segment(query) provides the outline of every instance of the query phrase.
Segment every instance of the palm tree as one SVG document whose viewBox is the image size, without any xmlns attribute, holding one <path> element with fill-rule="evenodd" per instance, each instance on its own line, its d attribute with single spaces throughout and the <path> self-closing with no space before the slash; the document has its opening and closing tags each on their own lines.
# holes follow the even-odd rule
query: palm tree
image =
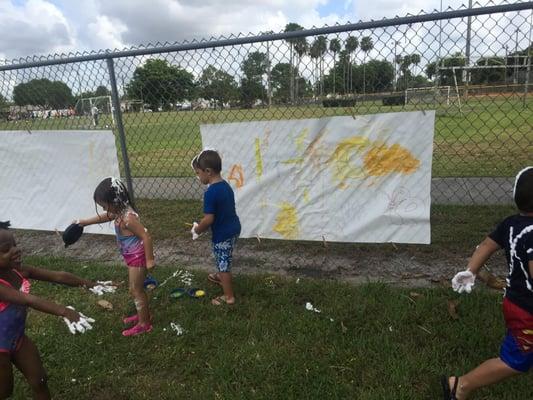
<svg viewBox="0 0 533 400">
<path fill-rule="evenodd" d="M 313 63 L 313 75 L 315 78 L 315 96 L 319 91 L 318 74 L 317 70 L 318 68 L 318 59 L 320 56 L 319 47 L 319 43 L 318 38 L 316 38 L 311 45 L 309 53 Z"/>
<path fill-rule="evenodd" d="M 359 46 L 359 42 L 357 38 L 352 36 L 349 36 L 346 40 L 345 44 L 345 48 L 348 58 L 348 85 L 350 92 L 352 89 L 352 77 L 351 54 L 355 52 Z"/>
<path fill-rule="evenodd" d="M 298 38 L 294 46 L 294 48 L 298 56 L 297 65 L 295 71 L 297 76 L 296 77 L 296 81 L 294 86 L 296 99 L 298 99 L 299 93 L 299 69 L 301 61 L 302 56 L 308 53 L 309 49 L 309 45 L 306 38 L 302 37 L 303 38 Z"/>
<path fill-rule="evenodd" d="M 295 102 L 294 101 L 294 67 L 293 69 L 294 63 L 294 47 L 296 43 L 301 39 L 299 38 L 291 38 L 286 40 L 289 45 L 290 51 L 290 67 L 291 65 L 290 72 L 290 95 L 291 103 Z M 303 27 L 296 23 L 291 22 L 286 25 L 284 32 L 291 32 L 305 29 Z"/>
<path fill-rule="evenodd" d="M 323 80 L 324 70 L 323 72 L 324 66 L 324 55 L 327 51 L 327 38 L 322 35 L 317 37 L 318 49 L 317 49 L 319 53 L 319 62 L 320 84 L 320 94 L 323 95 Z"/>
<path fill-rule="evenodd" d="M 415 53 L 410 55 L 410 63 L 416 66 L 420 63 L 421 59 L 421 56 L 419 54 Z M 413 73 L 413 77 L 415 74 L 416 73 Z"/>
<path fill-rule="evenodd" d="M 335 76 L 336 74 L 335 68 L 336 60 L 336 54 L 341 50 L 341 46 L 339 38 L 335 38 L 330 41 L 329 48 L 329 49 L 333 54 L 333 93 L 335 96 L 336 88 Z"/>
<path fill-rule="evenodd" d="M 374 45 L 371 37 L 367 36 L 361 39 L 361 50 L 362 50 L 364 54 L 363 67 L 363 96 L 365 95 L 366 85 L 366 56 L 369 51 L 372 50 Z"/>
</svg>

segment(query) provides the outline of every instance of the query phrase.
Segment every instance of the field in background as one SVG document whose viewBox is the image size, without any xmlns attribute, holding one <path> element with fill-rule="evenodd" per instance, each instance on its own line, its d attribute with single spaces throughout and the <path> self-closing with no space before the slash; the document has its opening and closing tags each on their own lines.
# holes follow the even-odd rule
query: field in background
<svg viewBox="0 0 533 400">
<path fill-rule="evenodd" d="M 491 97 L 472 98 L 459 109 L 456 102 L 446 108 L 438 107 L 435 130 L 433 168 L 433 177 L 457 177 L 512 176 L 527 163 L 531 161 L 533 150 L 531 131 L 533 125 L 532 96 L 528 98 L 524 107 L 523 98 L 501 95 L 497 98 Z M 250 109 L 186 111 L 177 112 L 135 113 L 124 114 L 124 122 L 132 176 L 137 177 L 161 177 L 192 176 L 190 160 L 201 149 L 200 124 L 207 124 L 261 120 L 273 120 L 313 118 L 344 115 L 358 115 L 375 113 L 408 111 L 422 109 L 421 105 L 394 106 L 382 106 L 380 102 L 365 101 L 352 108 L 325 108 L 318 106 L 280 107 Z M 0 123 L 0 130 L 38 129 L 93 129 L 91 117 L 74 117 L 70 118 L 44 119 Z M 110 117 L 102 114 L 99 127 L 112 124 Z M 425 110 L 432 107 L 425 105 Z"/>
</svg>

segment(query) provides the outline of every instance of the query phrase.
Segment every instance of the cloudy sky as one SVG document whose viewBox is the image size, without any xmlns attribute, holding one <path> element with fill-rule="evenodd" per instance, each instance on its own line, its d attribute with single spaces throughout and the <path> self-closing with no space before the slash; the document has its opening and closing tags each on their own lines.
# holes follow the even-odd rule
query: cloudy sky
<svg viewBox="0 0 533 400">
<path fill-rule="evenodd" d="M 161 42 L 176 42 L 242 32 L 282 31 L 287 22 L 296 22 L 307 28 L 328 24 L 363 21 L 404 15 L 441 8 L 441 0 L 255 0 L 29 0 L 0 0 L 0 59 L 11 59 L 30 55 L 121 48 L 133 45 Z M 456 9 L 468 0 L 442 0 L 443 8 L 451 7 Z M 482 4 L 487 4 L 487 0 L 480 0 Z"/>
</svg>

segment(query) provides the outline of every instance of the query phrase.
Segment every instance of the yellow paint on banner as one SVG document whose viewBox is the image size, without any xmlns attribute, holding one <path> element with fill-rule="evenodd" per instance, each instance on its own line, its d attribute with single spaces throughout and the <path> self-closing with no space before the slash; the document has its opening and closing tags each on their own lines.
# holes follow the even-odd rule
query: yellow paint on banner
<svg viewBox="0 0 533 400">
<path fill-rule="evenodd" d="M 346 180 L 361 178 L 365 176 L 364 172 L 362 168 L 353 164 L 351 161 L 352 156 L 361 152 L 370 145 L 369 139 L 363 136 L 354 136 L 345 139 L 339 142 L 329 159 L 328 162 L 333 169 L 333 175 L 334 181 L 338 182 L 340 188 L 346 188 Z"/>
<path fill-rule="evenodd" d="M 310 200 L 309 199 L 309 188 L 305 188 L 303 193 L 303 197 L 304 203 L 308 204 Z"/>
<path fill-rule="evenodd" d="M 298 158 L 288 159 L 281 162 L 284 164 L 302 164 L 304 162 L 304 158 L 302 157 Z"/>
<path fill-rule="evenodd" d="M 295 142 L 297 150 L 300 152 L 304 151 L 304 144 L 305 140 L 309 133 L 309 129 L 308 128 L 304 128 L 299 135 L 295 138 Z"/>
<path fill-rule="evenodd" d="M 273 231 L 279 233 L 284 239 L 293 240 L 299 238 L 299 228 L 297 212 L 296 208 L 291 204 L 287 202 L 284 202 L 279 205 L 280 209 L 276 217 L 276 222 L 273 227 Z"/>
<path fill-rule="evenodd" d="M 365 155 L 364 160 L 364 168 L 366 173 L 371 176 L 382 176 L 397 172 L 403 174 L 413 174 L 420 166 L 420 160 L 414 157 L 412 153 L 407 149 L 398 144 L 394 144 L 390 147 L 383 143 L 378 144 L 374 144 Z"/>
<path fill-rule="evenodd" d="M 255 148 L 256 168 L 256 174 L 258 179 L 260 179 L 262 175 L 263 171 L 263 164 L 261 152 L 260 143 L 260 139 L 256 137 L 255 142 Z"/>
</svg>

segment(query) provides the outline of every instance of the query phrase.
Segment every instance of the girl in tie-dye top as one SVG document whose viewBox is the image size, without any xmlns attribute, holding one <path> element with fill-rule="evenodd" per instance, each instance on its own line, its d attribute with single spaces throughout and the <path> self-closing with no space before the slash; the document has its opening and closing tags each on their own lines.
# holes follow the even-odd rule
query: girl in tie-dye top
<svg viewBox="0 0 533 400">
<path fill-rule="evenodd" d="M 137 314 L 125 317 L 123 321 L 126 324 L 134 324 L 131 328 L 126 329 L 121 333 L 125 336 L 132 336 L 151 331 L 152 327 L 147 295 L 144 289 L 144 281 L 147 274 L 147 270 L 155 267 L 152 240 L 147 230 L 141 223 L 138 215 L 133 205 L 125 185 L 117 178 L 110 177 L 103 180 L 96 188 L 94 194 L 94 202 L 102 207 L 106 213 L 97 215 L 91 218 L 79 220 L 78 223 L 83 226 L 114 221 L 114 225 L 119 249 L 128 268 L 129 286 L 130 293 L 133 298 Z"/>
</svg>

